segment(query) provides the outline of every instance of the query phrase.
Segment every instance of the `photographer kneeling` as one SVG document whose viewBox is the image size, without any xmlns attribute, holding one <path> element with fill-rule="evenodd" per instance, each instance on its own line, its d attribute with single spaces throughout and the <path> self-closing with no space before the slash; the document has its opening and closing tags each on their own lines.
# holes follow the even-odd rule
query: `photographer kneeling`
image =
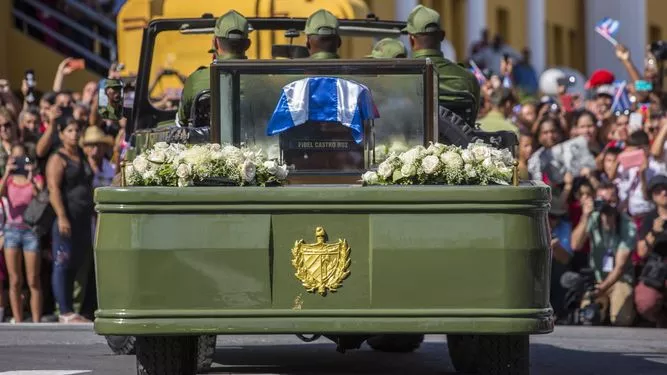
<svg viewBox="0 0 667 375">
<path fill-rule="evenodd" d="M 631 326 L 635 317 L 633 298 L 634 273 L 630 259 L 630 254 L 636 239 L 636 227 L 631 218 L 617 209 L 618 201 L 618 192 L 616 186 L 610 183 L 602 183 L 597 190 L 597 199 L 588 198 L 583 201 L 582 216 L 580 221 L 573 231 L 571 243 L 574 250 L 583 247 L 586 241 L 590 241 L 590 250 L 589 267 L 593 271 L 596 282 L 595 289 L 585 295 L 581 303 L 581 309 L 595 302 L 600 306 L 600 323 L 604 322 L 607 314 L 612 325 L 619 326 Z"/>
<path fill-rule="evenodd" d="M 639 282 L 635 289 L 635 302 L 638 313 L 645 319 L 662 327 L 667 327 L 667 246 L 667 176 L 657 175 L 650 180 L 648 189 L 649 195 L 652 199 L 656 208 L 646 216 L 639 234 L 640 241 L 637 246 L 638 255 L 645 260 L 645 265 L 639 278 Z"/>
</svg>

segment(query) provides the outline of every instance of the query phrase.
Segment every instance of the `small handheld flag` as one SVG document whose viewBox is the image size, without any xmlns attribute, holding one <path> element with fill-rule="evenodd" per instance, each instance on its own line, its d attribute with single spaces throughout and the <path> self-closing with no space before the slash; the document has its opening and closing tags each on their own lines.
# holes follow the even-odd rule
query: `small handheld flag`
<svg viewBox="0 0 667 375">
<path fill-rule="evenodd" d="M 628 92 L 627 87 L 627 83 L 628 82 L 624 81 L 620 83 L 615 85 L 616 92 L 615 93 L 613 103 L 611 107 L 612 112 L 623 112 L 631 109 L 631 103 Z"/>
<path fill-rule="evenodd" d="M 612 19 L 608 17 L 606 17 L 596 24 L 595 29 L 596 32 L 611 43 L 611 44 L 615 46 L 619 44 L 614 37 L 618 31 L 620 26 L 620 21 Z"/>
<path fill-rule="evenodd" d="M 482 71 L 473 60 L 470 60 L 469 63 L 471 67 L 470 70 L 475 76 L 477 78 L 478 82 L 480 85 L 484 85 L 486 82 L 486 78 L 483 72 Z"/>
</svg>

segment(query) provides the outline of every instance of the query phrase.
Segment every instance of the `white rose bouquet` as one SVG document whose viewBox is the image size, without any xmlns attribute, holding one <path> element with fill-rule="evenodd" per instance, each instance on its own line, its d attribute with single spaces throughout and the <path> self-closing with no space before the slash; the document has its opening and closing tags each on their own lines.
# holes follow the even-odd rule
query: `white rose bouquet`
<svg viewBox="0 0 667 375">
<path fill-rule="evenodd" d="M 262 150 L 215 144 L 194 145 L 170 144 L 159 142 L 143 154 L 138 156 L 124 168 L 128 186 L 190 186 L 211 179 L 223 179 L 232 184 L 242 186 L 246 185 L 263 186 L 274 184 L 282 184 L 287 177 L 288 173 L 287 167 L 274 160 L 268 160 Z"/>
<path fill-rule="evenodd" d="M 515 159 L 508 149 L 500 150 L 478 141 L 465 148 L 437 143 L 433 143 L 427 148 L 417 146 L 400 153 L 390 152 L 386 159 L 378 165 L 377 171 L 368 171 L 362 175 L 363 185 L 420 184 L 475 185 L 486 185 L 491 184 L 510 185 L 512 178 Z"/>
</svg>

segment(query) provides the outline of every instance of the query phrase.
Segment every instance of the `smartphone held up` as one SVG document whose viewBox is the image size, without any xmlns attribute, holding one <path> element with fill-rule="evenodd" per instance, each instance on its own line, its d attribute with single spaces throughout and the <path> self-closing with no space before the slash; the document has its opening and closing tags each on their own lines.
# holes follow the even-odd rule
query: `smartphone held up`
<svg viewBox="0 0 667 375">
<path fill-rule="evenodd" d="M 619 154 L 617 158 L 619 164 L 626 170 L 636 167 L 640 167 L 644 162 L 646 157 L 644 149 L 637 149 L 639 150 L 625 151 Z"/>
<path fill-rule="evenodd" d="M 72 71 L 81 70 L 85 69 L 86 64 L 84 59 L 71 59 L 67 65 L 67 67 Z"/>
<path fill-rule="evenodd" d="M 27 157 L 15 157 L 13 160 L 15 168 L 13 169 L 11 173 L 17 175 L 28 175 L 28 170 L 27 166 L 31 163 L 30 159 L 26 156 Z"/>
<path fill-rule="evenodd" d="M 36 77 L 33 69 L 28 69 L 25 73 L 24 79 L 27 87 L 27 91 L 26 95 L 25 100 L 28 104 L 35 104 L 36 101 L 35 90 L 37 83 Z"/>
</svg>

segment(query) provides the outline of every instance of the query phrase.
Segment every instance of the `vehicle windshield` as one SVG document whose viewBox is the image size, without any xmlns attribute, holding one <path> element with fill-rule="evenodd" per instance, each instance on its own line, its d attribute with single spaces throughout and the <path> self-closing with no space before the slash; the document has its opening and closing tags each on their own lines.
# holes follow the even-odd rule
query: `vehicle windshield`
<svg viewBox="0 0 667 375">
<path fill-rule="evenodd" d="M 206 52 L 211 48 L 211 34 L 183 34 L 177 30 L 161 31 L 156 37 L 152 60 L 150 77 L 149 96 L 151 103 L 156 107 L 163 110 L 173 110 L 177 109 L 185 79 L 197 69 L 202 66 L 209 66 L 212 60 L 212 55 Z"/>
</svg>

